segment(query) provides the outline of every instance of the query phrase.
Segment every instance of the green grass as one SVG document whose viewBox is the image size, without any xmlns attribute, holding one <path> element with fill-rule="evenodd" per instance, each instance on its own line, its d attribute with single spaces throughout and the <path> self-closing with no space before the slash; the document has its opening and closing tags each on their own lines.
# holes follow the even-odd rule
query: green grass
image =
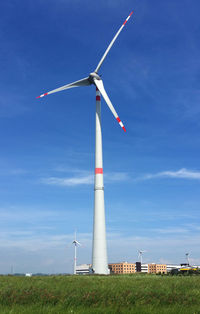
<svg viewBox="0 0 200 314">
<path fill-rule="evenodd" d="M 149 313 L 171 314 L 176 313 L 195 314 L 200 313 L 200 276 L 180 276 L 132 275 L 120 275 L 118 276 L 63 276 L 41 277 L 24 277 L 0 276 L 0 313 L 6 314 L 11 313 L 15 314 L 22 313 L 27 314 L 32 313 L 36 314 L 45 313 L 112 313 L 140 313 L 144 314 Z"/>
</svg>

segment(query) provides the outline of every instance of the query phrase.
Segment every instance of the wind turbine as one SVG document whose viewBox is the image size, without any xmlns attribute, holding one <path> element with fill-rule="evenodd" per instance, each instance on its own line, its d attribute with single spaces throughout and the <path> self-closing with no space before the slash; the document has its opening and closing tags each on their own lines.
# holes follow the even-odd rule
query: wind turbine
<svg viewBox="0 0 200 314">
<path fill-rule="evenodd" d="M 142 264 L 142 254 L 146 252 L 145 250 L 141 251 L 143 250 L 138 250 L 138 259 L 140 259 L 140 263 Z"/>
<path fill-rule="evenodd" d="M 104 88 L 103 82 L 101 78 L 98 73 L 107 55 L 120 33 L 131 16 L 133 12 L 132 11 L 119 29 L 107 48 L 101 59 L 98 64 L 94 72 L 90 73 L 88 77 L 82 79 L 47 92 L 37 97 L 40 98 L 45 96 L 51 94 L 65 90 L 76 87 L 94 85 L 96 88 L 96 122 L 95 145 L 95 173 L 94 196 L 94 210 L 93 233 L 93 239 L 92 262 L 92 266 L 94 273 L 99 274 L 109 274 L 107 259 L 106 235 L 105 220 L 104 195 L 103 172 L 102 144 L 101 117 L 101 100 L 100 95 L 102 95 L 106 103 L 110 109 L 112 113 L 124 131 L 126 131 L 124 126 L 110 100 Z"/>
<path fill-rule="evenodd" d="M 76 240 L 76 231 L 75 234 L 74 241 L 71 243 L 74 244 L 74 275 L 76 275 L 76 271 L 77 259 L 77 247 L 78 245 L 81 246 L 81 243 Z"/>
<path fill-rule="evenodd" d="M 189 253 L 184 254 L 186 255 L 186 258 L 188 266 L 189 266 Z"/>
</svg>

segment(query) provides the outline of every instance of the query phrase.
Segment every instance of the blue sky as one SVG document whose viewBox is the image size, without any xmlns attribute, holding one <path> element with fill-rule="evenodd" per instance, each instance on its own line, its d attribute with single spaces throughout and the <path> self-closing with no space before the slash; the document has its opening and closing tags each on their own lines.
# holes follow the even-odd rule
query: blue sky
<svg viewBox="0 0 200 314">
<path fill-rule="evenodd" d="M 95 126 L 95 87 L 76 88 L 39 99 L 35 98 L 42 93 L 82 78 L 94 70 L 113 36 L 133 9 L 134 13 L 111 50 L 100 71 L 108 94 L 127 130 L 123 132 L 102 100 L 102 110 L 106 216 L 109 262 L 128 260 L 133 262 L 137 260 L 137 249 L 146 250 L 144 262 L 157 262 L 180 263 L 184 261 L 185 252 L 189 252 L 192 263 L 200 264 L 200 210 L 200 167 L 199 163 L 200 149 L 200 60 L 199 56 L 200 42 L 199 0 L 138 1 L 103 0 L 99 3 L 90 0 L 26 1 L 9 0 L 0 4 L 0 36 L 1 40 L 0 61 L 1 74 L 0 95 L 0 252 L 0 273 L 9 273 L 12 265 L 15 272 L 72 272 L 73 254 L 72 242 L 74 230 L 78 231 L 78 239 L 83 245 L 78 252 L 78 263 L 90 263 L 93 215 L 94 130 Z"/>
</svg>

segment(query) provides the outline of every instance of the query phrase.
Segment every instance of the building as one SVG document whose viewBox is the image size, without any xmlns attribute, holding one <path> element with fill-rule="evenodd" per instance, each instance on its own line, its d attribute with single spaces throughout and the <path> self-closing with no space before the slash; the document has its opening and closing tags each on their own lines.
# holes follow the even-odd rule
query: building
<svg viewBox="0 0 200 314">
<path fill-rule="evenodd" d="M 141 264 L 141 272 L 144 273 L 148 273 L 148 264 Z"/>
<path fill-rule="evenodd" d="M 91 267 L 91 264 L 83 264 L 76 266 L 76 274 L 81 274 L 83 275 L 88 274 L 92 271 L 90 271 Z"/>
<path fill-rule="evenodd" d="M 158 264 L 152 263 L 154 264 L 148 264 L 148 273 L 159 273 L 166 274 L 167 272 L 167 265 L 165 264 Z"/>
<path fill-rule="evenodd" d="M 32 273 L 26 273 L 25 276 L 28 277 L 32 277 Z"/>
<path fill-rule="evenodd" d="M 135 273 L 136 271 L 136 264 L 134 263 L 122 262 L 120 263 L 110 263 L 108 266 L 110 270 L 110 273 L 120 274 L 124 274 Z"/>
<path fill-rule="evenodd" d="M 134 263 L 130 263 L 126 261 L 126 262 L 113 263 L 109 263 L 108 267 L 109 267 L 111 275 L 112 274 L 120 274 L 141 273 L 152 273 L 159 274 L 157 273 L 165 274 L 168 272 L 172 271 L 174 269 L 178 269 L 179 271 L 181 267 L 180 265 L 168 264 L 169 265 L 163 264 L 159 264 L 153 263 L 147 264 L 142 264 L 139 262 Z M 92 273 L 91 264 L 81 264 L 83 265 L 78 265 L 76 268 L 76 274 L 87 274 Z M 200 269 L 200 266 L 195 266 L 199 267 Z"/>
<path fill-rule="evenodd" d="M 181 266 L 180 265 L 168 264 L 167 265 L 167 272 L 171 272 L 173 269 L 177 269 L 180 270 Z"/>
<path fill-rule="evenodd" d="M 167 273 L 167 265 L 165 264 L 157 264 L 153 263 L 149 264 L 141 264 L 140 262 L 132 263 L 124 262 L 120 262 L 122 263 L 110 263 L 109 266 L 110 272 L 116 274 L 120 274 L 139 273 Z M 174 267 L 175 268 L 176 268 L 175 264 Z M 170 265 L 171 267 L 173 266 L 171 265 Z"/>
<path fill-rule="evenodd" d="M 135 271 L 137 272 L 141 272 L 141 262 L 136 262 L 135 265 Z"/>
</svg>

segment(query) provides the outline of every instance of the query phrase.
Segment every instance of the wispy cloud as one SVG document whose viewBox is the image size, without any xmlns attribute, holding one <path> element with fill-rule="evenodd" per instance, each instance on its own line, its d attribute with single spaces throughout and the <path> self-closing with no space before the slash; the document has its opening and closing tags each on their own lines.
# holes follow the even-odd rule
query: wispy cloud
<svg viewBox="0 0 200 314">
<path fill-rule="evenodd" d="M 65 248 L 67 243 L 71 245 L 74 235 L 72 234 L 49 234 L 45 233 L 38 235 L 36 230 L 28 231 L 23 231 L 18 231 L 11 232 L 1 231 L 0 234 L 0 248 L 11 248 L 16 247 L 31 251 L 41 250 L 47 248 Z M 78 236 L 81 243 L 84 243 L 84 247 L 91 245 L 92 233 L 79 233 Z"/>
<path fill-rule="evenodd" d="M 93 176 L 91 175 L 87 175 L 89 176 L 77 177 L 63 178 L 53 177 L 45 178 L 41 179 L 41 182 L 45 184 L 51 185 L 64 186 L 70 186 L 85 185 L 92 184 L 93 182 Z"/>
<path fill-rule="evenodd" d="M 14 169 L 6 169 L 0 168 L 0 176 L 16 176 L 25 175 L 29 172 L 27 170 L 18 168 Z"/>
<path fill-rule="evenodd" d="M 177 234 L 181 233 L 185 234 L 185 233 L 189 232 L 189 230 L 185 228 L 179 227 L 168 227 L 166 228 L 159 228 L 153 229 L 154 232 L 162 234 Z"/>
<path fill-rule="evenodd" d="M 84 175 L 81 173 L 81 175 L 77 175 L 72 177 L 64 177 L 60 178 L 58 177 L 54 177 L 42 178 L 41 181 L 44 184 L 50 185 L 65 186 L 70 186 L 85 185 L 89 185 L 94 184 L 94 175 L 90 174 Z M 123 172 L 114 172 L 112 173 L 106 173 L 104 176 L 105 181 L 108 182 L 118 182 L 128 180 L 128 174 Z"/>
<path fill-rule="evenodd" d="M 124 181 L 129 180 L 129 175 L 125 172 L 112 172 L 110 173 L 106 173 L 104 176 L 105 182 L 111 182 Z"/>
<path fill-rule="evenodd" d="M 184 168 L 181 169 L 176 171 L 166 171 L 160 172 L 153 174 L 148 174 L 141 177 L 137 179 L 145 180 L 157 178 L 172 178 L 189 179 L 200 180 L 200 171 L 188 170 Z"/>
<path fill-rule="evenodd" d="M 70 187 L 81 185 L 90 185 L 94 183 L 94 176 L 90 172 L 86 171 L 80 171 L 74 170 L 76 171 L 70 170 L 72 171 L 67 171 L 75 174 L 73 176 L 63 177 L 52 176 L 40 179 L 41 183 L 49 185 L 66 186 L 72 186 Z M 160 178 L 185 179 L 196 180 L 200 180 L 200 171 L 190 170 L 184 168 L 181 169 L 176 171 L 171 170 L 167 171 L 162 171 L 157 173 L 151 174 L 146 174 L 142 176 L 138 176 L 134 181 L 140 181 L 153 179 Z M 104 181 L 107 183 L 111 183 L 125 181 L 131 180 L 130 179 L 129 175 L 125 172 L 114 172 L 110 173 L 104 173 Z"/>
</svg>

